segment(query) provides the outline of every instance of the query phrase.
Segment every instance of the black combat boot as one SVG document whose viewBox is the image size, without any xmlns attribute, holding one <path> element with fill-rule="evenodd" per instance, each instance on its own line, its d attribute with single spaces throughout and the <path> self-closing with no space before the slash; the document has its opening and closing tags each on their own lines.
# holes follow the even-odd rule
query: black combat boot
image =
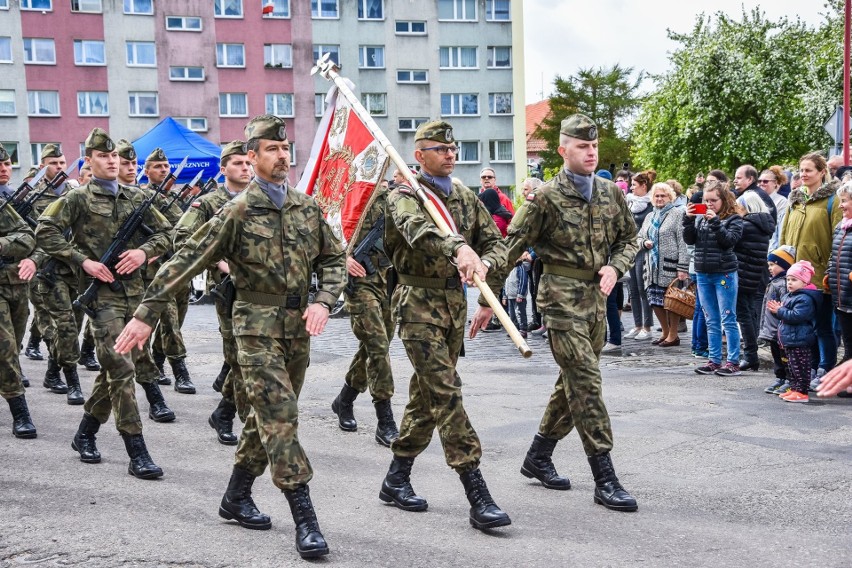
<svg viewBox="0 0 852 568">
<path fill-rule="evenodd" d="M 172 382 L 171 378 L 165 374 L 165 370 L 164 366 L 166 358 L 165 354 L 152 350 L 152 356 L 159 373 L 158 384 L 166 386 L 171 384 Z"/>
<path fill-rule="evenodd" d="M 31 419 L 25 397 L 25 394 L 8 399 L 8 402 L 13 419 L 13 435 L 18 438 L 27 439 L 37 437 L 37 431 Z"/>
<path fill-rule="evenodd" d="M 293 490 L 284 490 L 283 492 L 288 501 L 296 528 L 296 550 L 302 558 L 313 558 L 329 554 L 329 548 L 320 530 L 307 485 L 303 485 Z"/>
<path fill-rule="evenodd" d="M 220 393 L 224 385 L 224 382 L 231 368 L 229 364 L 225 362 L 222 366 L 220 372 L 217 377 L 214 381 L 212 385 L 213 390 Z"/>
<path fill-rule="evenodd" d="M 551 459 L 557 440 L 536 434 L 523 463 L 520 473 L 529 478 L 534 478 L 540 481 L 545 488 L 560 490 L 567 490 L 571 488 L 570 480 L 566 477 L 559 476 Z"/>
<path fill-rule="evenodd" d="M 30 386 L 30 382 L 27 376 L 22 373 L 20 377 L 22 383 L 25 388 L 29 388 Z"/>
<path fill-rule="evenodd" d="M 392 441 L 399 437 L 399 432 L 396 426 L 391 405 L 390 400 L 385 400 L 375 403 L 375 408 L 378 421 L 375 436 L 375 440 L 383 446 L 390 447 Z"/>
<path fill-rule="evenodd" d="M 257 530 L 267 530 L 271 528 L 271 520 L 269 516 L 262 513 L 258 510 L 251 496 L 251 491 L 253 483 L 256 478 L 248 472 L 235 466 L 232 471 L 227 490 L 220 503 L 219 512 L 220 517 L 230 520 L 236 520 L 241 527 Z"/>
<path fill-rule="evenodd" d="M 62 380 L 60 374 L 61 368 L 58 363 L 54 360 L 52 356 L 48 356 L 48 367 L 46 371 L 43 383 L 43 387 L 50 389 L 52 393 L 60 394 L 64 394 L 68 393 L 68 387 Z"/>
<path fill-rule="evenodd" d="M 499 508 L 491 497 L 480 470 L 478 468 L 466 472 L 460 475 L 468 499 L 471 506 L 470 513 L 470 524 L 479 530 L 495 528 L 510 525 L 511 521 L 508 515 Z"/>
<path fill-rule="evenodd" d="M 84 366 L 87 371 L 99 371 L 101 368 L 95 356 L 95 346 L 93 341 L 84 338 L 81 348 L 80 354 L 79 363 Z"/>
<path fill-rule="evenodd" d="M 636 500 L 622 487 L 615 473 L 609 452 L 597 455 L 588 458 L 595 480 L 594 502 L 612 510 L 629 512 L 636 511 L 638 507 Z"/>
<path fill-rule="evenodd" d="M 31 334 L 27 345 L 25 349 L 25 356 L 32 360 L 40 361 L 44 359 L 43 355 L 40 351 L 40 344 L 42 340 L 42 337 L 35 335 Z"/>
<path fill-rule="evenodd" d="M 238 438 L 233 432 L 233 423 L 236 413 L 236 407 L 234 403 L 222 398 L 208 420 L 209 425 L 216 430 L 219 443 L 226 445 L 236 445 L 238 442 Z"/>
<path fill-rule="evenodd" d="M 80 453 L 80 461 L 87 463 L 100 463 L 101 459 L 101 455 L 96 446 L 96 434 L 99 430 L 101 424 L 91 415 L 85 412 L 76 433 L 72 441 L 71 448 Z"/>
<path fill-rule="evenodd" d="M 187 394 L 196 394 L 196 388 L 192 382 L 187 368 L 184 359 L 170 359 L 169 361 L 173 371 L 175 380 L 174 388 L 178 393 Z"/>
<path fill-rule="evenodd" d="M 338 417 L 340 430 L 352 432 L 357 430 L 357 423 L 354 417 L 354 409 L 353 404 L 359 393 L 357 390 L 344 383 L 340 393 L 335 399 L 332 404 L 332 410 Z"/>
<path fill-rule="evenodd" d="M 163 470 L 153 462 L 147 450 L 142 433 L 133 435 L 124 433 L 121 433 L 130 461 L 128 467 L 128 473 L 140 479 L 154 479 L 163 476 Z"/>
<path fill-rule="evenodd" d="M 149 404 L 149 418 L 157 422 L 165 423 L 170 422 L 175 420 L 175 414 L 167 405 L 157 382 L 152 382 L 141 385 L 146 395 L 146 398 Z"/>
<path fill-rule="evenodd" d="M 84 404 L 84 397 L 81 389 L 79 377 L 77 372 L 76 365 L 63 368 L 63 373 L 66 379 L 68 390 L 67 395 L 67 403 L 70 405 L 80 405 Z"/>
<path fill-rule="evenodd" d="M 414 458 L 394 456 L 382 485 L 379 496 L 380 500 L 387 503 L 392 503 L 396 506 L 406 511 L 425 511 L 429 505 L 425 499 L 416 495 L 410 482 L 410 476 Z"/>
</svg>

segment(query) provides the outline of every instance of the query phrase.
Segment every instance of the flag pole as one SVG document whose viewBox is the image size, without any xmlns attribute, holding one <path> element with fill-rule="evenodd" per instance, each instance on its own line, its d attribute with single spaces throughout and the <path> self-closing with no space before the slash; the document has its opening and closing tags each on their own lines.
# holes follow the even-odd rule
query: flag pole
<svg viewBox="0 0 852 568">
<path fill-rule="evenodd" d="M 366 110 L 338 72 L 339 68 L 330 59 L 329 54 L 325 54 L 317 62 L 311 71 L 311 75 L 319 73 L 324 78 L 333 82 L 342 96 L 350 103 L 352 109 L 365 126 L 379 143 L 406 179 L 442 236 L 448 236 L 452 234 L 452 230 L 429 199 L 404 160 L 391 144 L 372 117 Z M 526 341 L 520 334 L 497 298 L 486 282 L 482 281 L 478 275 L 474 274 L 474 283 L 508 333 L 521 354 L 528 359 L 532 353 Z"/>
</svg>

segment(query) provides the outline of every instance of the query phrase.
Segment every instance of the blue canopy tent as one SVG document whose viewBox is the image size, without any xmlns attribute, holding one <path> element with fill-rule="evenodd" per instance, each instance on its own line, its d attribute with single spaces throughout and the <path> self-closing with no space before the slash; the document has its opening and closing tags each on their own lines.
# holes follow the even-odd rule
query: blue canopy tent
<svg viewBox="0 0 852 568">
<path fill-rule="evenodd" d="M 182 183 L 189 182 L 203 169 L 201 180 L 205 181 L 219 174 L 219 161 L 221 150 L 219 146 L 211 142 L 180 124 L 170 117 L 166 117 L 146 133 L 134 141 L 133 145 L 137 154 L 140 168 L 143 166 L 146 157 L 157 147 L 162 148 L 169 160 L 171 170 L 174 171 L 185 157 L 189 158 L 177 182 Z M 143 182 L 147 180 L 143 177 Z"/>
</svg>

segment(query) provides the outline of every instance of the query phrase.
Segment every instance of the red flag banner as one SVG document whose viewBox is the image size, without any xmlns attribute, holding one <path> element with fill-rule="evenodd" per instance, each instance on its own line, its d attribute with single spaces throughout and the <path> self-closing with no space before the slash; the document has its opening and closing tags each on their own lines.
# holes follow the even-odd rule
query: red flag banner
<svg viewBox="0 0 852 568">
<path fill-rule="evenodd" d="M 334 232 L 347 244 L 359 227 L 362 215 L 370 205 L 376 185 L 383 179 L 388 162 L 388 155 L 351 108 L 346 98 L 337 96 L 334 86 L 327 97 L 327 107 L 313 144 L 310 157 L 297 189 L 315 197 Z"/>
</svg>

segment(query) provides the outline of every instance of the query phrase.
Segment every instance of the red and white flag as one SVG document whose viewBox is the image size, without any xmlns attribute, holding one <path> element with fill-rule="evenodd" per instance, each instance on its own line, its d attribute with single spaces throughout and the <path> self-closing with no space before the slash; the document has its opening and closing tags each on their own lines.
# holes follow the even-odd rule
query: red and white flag
<svg viewBox="0 0 852 568">
<path fill-rule="evenodd" d="M 316 135 L 305 170 L 297 186 L 298 190 L 314 197 L 322 209 L 331 227 L 344 243 L 348 243 L 359 227 L 362 215 L 370 205 L 376 185 L 383 179 L 388 162 L 387 153 L 357 116 L 346 99 L 337 95 L 337 87 L 332 87 L 326 99 L 327 106 Z"/>
</svg>

